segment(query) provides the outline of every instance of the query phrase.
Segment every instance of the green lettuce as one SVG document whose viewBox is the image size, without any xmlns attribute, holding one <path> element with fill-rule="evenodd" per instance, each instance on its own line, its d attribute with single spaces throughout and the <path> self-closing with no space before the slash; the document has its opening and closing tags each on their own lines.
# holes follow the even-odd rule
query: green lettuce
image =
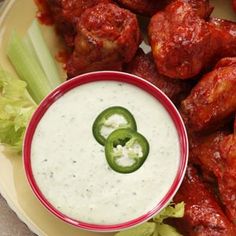
<svg viewBox="0 0 236 236">
<path fill-rule="evenodd" d="M 173 227 L 167 224 L 163 223 L 164 220 L 168 218 L 180 218 L 184 216 L 184 202 L 182 202 L 177 204 L 171 203 L 158 214 L 153 218 L 151 222 L 147 222 L 140 225 L 136 227 L 120 232 L 115 234 L 115 236 L 181 236 L 181 234 L 177 232 L 177 230 Z"/>
<path fill-rule="evenodd" d="M 117 236 L 152 236 L 155 231 L 156 225 L 155 223 L 151 222 L 147 222 L 145 223 L 140 225 L 134 228 L 132 228 L 128 230 L 123 231 L 116 234 L 114 235 Z"/>
<path fill-rule="evenodd" d="M 178 203 L 179 204 L 175 204 L 172 202 L 158 214 L 153 218 L 153 221 L 157 223 L 162 223 L 165 219 L 170 218 L 182 218 L 184 215 L 184 202 Z"/>
<path fill-rule="evenodd" d="M 36 105 L 29 95 L 26 89 L 27 85 L 24 81 L 14 78 L 0 67 L 0 143 L 8 146 L 12 149 L 18 152 L 22 150 L 22 143 L 24 135 L 25 130 L 30 119 L 32 114 L 36 108 Z"/>
</svg>

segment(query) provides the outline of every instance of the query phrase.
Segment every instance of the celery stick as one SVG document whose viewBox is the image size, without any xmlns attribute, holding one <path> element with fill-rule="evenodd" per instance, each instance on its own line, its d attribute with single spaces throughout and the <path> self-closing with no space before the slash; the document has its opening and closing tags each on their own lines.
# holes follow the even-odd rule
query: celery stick
<svg viewBox="0 0 236 236">
<path fill-rule="evenodd" d="M 34 56 L 36 60 L 37 59 L 38 64 L 41 65 L 39 60 L 38 59 L 38 58 L 32 44 L 30 39 L 28 35 L 26 34 L 22 39 L 24 44 L 25 44 L 32 56 L 33 58 Z"/>
<path fill-rule="evenodd" d="M 58 71 L 55 61 L 50 53 L 50 52 L 46 44 L 42 34 L 38 23 L 35 19 L 28 30 L 28 34 L 27 34 L 35 52 L 42 68 L 52 87 L 54 88 L 60 84 L 62 82 L 60 77 Z"/>
<path fill-rule="evenodd" d="M 31 52 L 23 42 L 16 32 L 13 32 L 10 38 L 9 44 L 7 50 L 7 54 L 16 71 L 21 79 L 27 82 L 28 87 L 27 88 L 32 97 L 35 101 L 37 103 L 39 103 L 52 89 L 45 75 L 45 74 L 38 63 L 36 58 L 32 56 Z"/>
</svg>

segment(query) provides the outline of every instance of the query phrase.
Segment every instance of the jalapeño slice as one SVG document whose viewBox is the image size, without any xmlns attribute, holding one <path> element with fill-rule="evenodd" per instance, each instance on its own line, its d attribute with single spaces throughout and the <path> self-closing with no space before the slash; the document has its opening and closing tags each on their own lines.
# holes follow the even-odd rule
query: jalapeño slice
<svg viewBox="0 0 236 236">
<path fill-rule="evenodd" d="M 122 128 L 129 128 L 135 131 L 137 130 L 136 122 L 132 114 L 125 108 L 118 106 L 114 106 L 108 108 L 99 114 L 95 121 L 94 122 L 92 129 L 93 130 L 93 134 L 98 143 L 102 145 L 104 145 L 108 136 L 115 130 Z"/>
<path fill-rule="evenodd" d="M 135 171 L 141 167 L 145 161 L 148 155 L 149 151 L 149 144 L 145 137 L 139 133 L 138 133 L 131 129 L 118 129 L 111 133 L 108 137 L 105 146 L 105 153 L 107 161 L 110 167 L 114 170 L 120 173 L 130 173 Z"/>
</svg>

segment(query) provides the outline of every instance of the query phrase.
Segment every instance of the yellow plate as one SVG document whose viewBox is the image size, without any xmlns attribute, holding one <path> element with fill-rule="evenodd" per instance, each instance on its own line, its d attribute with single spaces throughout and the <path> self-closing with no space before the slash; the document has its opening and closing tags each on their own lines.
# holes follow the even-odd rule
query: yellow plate
<svg viewBox="0 0 236 236">
<path fill-rule="evenodd" d="M 44 208 L 34 196 L 30 189 L 25 177 L 21 158 L 5 151 L 1 146 L 0 149 L 0 192 L 7 201 L 9 205 L 17 214 L 22 221 L 25 222 L 32 231 L 39 235 L 56 236 L 97 236 L 102 235 L 107 236 L 114 235 L 105 233 L 101 234 L 83 231 L 80 230 L 63 222 L 52 215 Z M 0 64 L 5 69 L 14 73 L 14 72 L 8 60 L 7 60 L 5 51 L 9 36 L 13 29 L 23 35 L 24 35 L 36 13 L 36 9 L 33 0 L 9 0 L 4 5 L 0 12 Z M 214 15 L 236 21 L 236 13 L 233 12 L 231 6 L 231 0 L 215 0 L 211 2 L 216 8 Z M 55 53 L 60 46 L 58 41 L 50 27 L 43 27 L 43 31 L 51 50 Z"/>
</svg>

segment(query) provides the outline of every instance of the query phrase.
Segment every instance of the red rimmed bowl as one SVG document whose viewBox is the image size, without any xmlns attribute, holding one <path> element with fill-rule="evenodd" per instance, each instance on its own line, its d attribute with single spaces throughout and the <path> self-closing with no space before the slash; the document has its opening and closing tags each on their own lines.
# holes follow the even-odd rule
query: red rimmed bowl
<svg viewBox="0 0 236 236">
<path fill-rule="evenodd" d="M 26 175 L 32 190 L 43 205 L 52 213 L 64 221 L 82 229 L 101 232 L 119 231 L 136 225 L 148 220 L 163 209 L 172 199 L 179 187 L 184 176 L 188 158 L 188 140 L 184 124 L 176 108 L 162 92 L 150 83 L 134 75 L 118 72 L 106 71 L 90 73 L 79 76 L 64 83 L 53 91 L 44 99 L 35 112 L 26 131 L 23 148 L 24 164 Z M 93 138 L 91 129 L 93 121 L 100 112 L 109 106 L 122 106 L 128 109 L 135 117 L 139 132 L 143 134 L 149 142 L 150 148 L 149 156 L 142 166 L 135 172 L 128 174 L 117 173 L 111 169 L 104 158 L 103 147 Z"/>
</svg>

